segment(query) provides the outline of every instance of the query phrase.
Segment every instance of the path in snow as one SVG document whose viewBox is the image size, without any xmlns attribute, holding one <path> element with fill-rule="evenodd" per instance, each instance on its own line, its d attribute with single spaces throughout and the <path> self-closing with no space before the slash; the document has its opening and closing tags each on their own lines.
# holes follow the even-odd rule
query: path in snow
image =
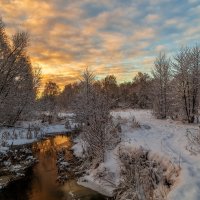
<svg viewBox="0 0 200 200">
<path fill-rule="evenodd" d="M 181 169 L 179 180 L 176 187 L 172 191 L 169 195 L 169 199 L 178 200 L 199 200 L 200 198 L 200 155 L 195 156 L 190 153 L 186 148 L 187 142 L 186 133 L 187 129 L 194 128 L 199 128 L 194 125 L 187 125 L 180 122 L 169 120 L 162 120 L 156 119 L 152 116 L 151 111 L 147 110 L 127 110 L 125 111 L 114 112 L 114 115 L 119 115 L 123 118 L 129 118 L 134 115 L 139 122 L 143 125 L 147 125 L 151 127 L 150 129 L 146 129 L 143 127 L 140 129 L 133 129 L 129 127 L 124 127 L 125 141 L 129 142 L 134 145 L 141 146 L 151 150 L 156 153 L 162 156 L 168 157 L 173 163 L 178 164 L 180 163 Z"/>
</svg>

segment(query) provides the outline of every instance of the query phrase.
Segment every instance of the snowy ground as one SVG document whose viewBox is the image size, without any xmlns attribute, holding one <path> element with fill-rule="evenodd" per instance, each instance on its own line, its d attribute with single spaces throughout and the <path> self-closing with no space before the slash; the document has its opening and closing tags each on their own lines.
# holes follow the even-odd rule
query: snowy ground
<svg viewBox="0 0 200 200">
<path fill-rule="evenodd" d="M 176 182 L 168 196 L 168 199 L 173 200 L 200 200 L 200 172 L 199 174 L 200 166 L 200 160 L 199 155 L 193 155 L 186 149 L 187 143 L 186 133 L 187 129 L 198 129 L 198 125 L 192 125 L 182 124 L 182 122 L 173 121 L 169 119 L 167 120 L 160 120 L 156 119 L 152 116 L 151 111 L 143 110 L 126 110 L 124 111 L 113 111 L 112 114 L 114 117 L 120 116 L 128 122 L 134 115 L 137 121 L 142 125 L 141 128 L 135 128 L 131 127 L 130 123 L 126 123 L 122 128 L 123 137 L 122 142 L 118 145 L 124 146 L 139 147 L 141 146 L 151 151 L 151 155 L 158 156 L 161 162 L 165 163 L 170 161 L 174 164 L 181 167 L 180 174 Z M 86 186 L 105 194 L 110 195 L 112 194 L 112 190 L 114 189 L 113 184 L 95 179 L 95 175 L 99 169 L 101 172 L 103 168 L 109 169 L 109 173 L 112 181 L 115 184 L 117 184 L 119 180 L 119 162 L 116 157 L 116 149 L 107 153 L 107 158 L 105 162 L 100 165 L 96 171 L 90 171 L 89 175 L 83 177 L 79 182 L 79 184 Z M 78 154 L 81 148 L 78 148 L 78 143 L 74 148 Z"/>
<path fill-rule="evenodd" d="M 180 166 L 181 168 L 180 174 L 176 182 L 168 196 L 168 199 L 173 200 L 200 200 L 200 172 L 199 174 L 200 166 L 200 159 L 198 154 L 196 155 L 190 153 L 186 148 L 188 144 L 186 136 L 186 131 L 189 129 L 199 129 L 198 125 L 190 125 L 168 119 L 169 120 L 160 120 L 156 119 L 152 116 L 151 111 L 145 110 L 126 110 L 120 111 L 113 111 L 112 114 L 116 119 L 119 115 L 125 122 L 122 127 L 122 141 L 118 146 L 133 148 L 141 146 L 151 151 L 151 156 L 158 156 L 159 162 L 167 163 L 170 161 L 176 165 Z M 101 164 L 96 170 L 91 171 L 79 180 L 79 184 L 90 188 L 106 195 L 111 196 L 115 185 L 119 184 L 119 176 L 120 170 L 119 161 L 117 158 L 117 146 L 115 149 L 107 152 L 105 162 Z M 35 138 L 28 139 L 26 134 L 28 125 L 27 121 L 23 126 L 23 128 L 15 128 L 15 133 L 17 133 L 17 139 L 13 134 L 14 128 L 0 128 L 0 137 L 2 140 L 2 134 L 6 131 L 10 133 L 8 143 L 13 145 L 20 144 L 30 143 L 38 139 Z M 56 125 L 40 124 L 39 126 L 41 131 L 46 134 L 67 132 L 71 130 L 65 128 L 64 124 Z M 75 152 L 78 157 L 82 155 L 82 149 L 79 139 L 74 147 Z M 98 171 L 107 173 L 107 180 L 101 180 L 95 177 Z M 136 119 L 140 124 L 142 128 L 133 128 L 131 122 L 134 115 Z M 7 147 L 1 147 L 0 151 L 5 151 Z M 109 169 L 106 172 L 105 169 Z"/>
<path fill-rule="evenodd" d="M 34 137 L 34 132 L 32 138 L 27 138 L 27 129 L 26 127 L 22 127 L 20 128 L 1 128 L 0 131 L 0 137 L 1 139 L 2 134 L 6 132 L 10 133 L 10 134 L 7 141 L 9 145 L 20 145 L 24 144 L 31 143 L 39 139 Z M 66 129 L 64 125 L 41 125 L 40 128 L 40 132 L 45 135 L 46 134 L 59 133 L 68 132 L 72 130 Z M 13 134 L 14 132 L 17 136 L 15 136 Z M 40 134 L 39 135 L 40 137 Z"/>
</svg>

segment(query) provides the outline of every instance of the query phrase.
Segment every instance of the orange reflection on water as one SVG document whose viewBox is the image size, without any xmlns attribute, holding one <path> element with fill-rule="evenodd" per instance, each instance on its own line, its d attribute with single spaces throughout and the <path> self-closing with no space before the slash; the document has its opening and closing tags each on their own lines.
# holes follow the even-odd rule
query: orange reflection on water
<svg viewBox="0 0 200 200">
<path fill-rule="evenodd" d="M 11 195 L 11 198 L 7 198 L 7 192 L 5 197 L 2 199 L 0 194 L 0 200 L 20 199 L 27 200 L 73 200 L 75 199 L 72 194 L 76 195 L 77 199 L 85 200 L 89 200 L 93 199 L 100 200 L 107 199 L 93 191 L 84 187 L 80 186 L 76 183 L 76 179 L 72 179 L 69 177 L 68 181 L 63 185 L 57 184 L 56 180 L 58 176 L 58 167 L 57 162 L 59 158 L 59 155 L 64 153 L 65 157 L 64 161 L 69 161 L 73 159 L 73 154 L 71 148 L 72 143 L 69 136 L 64 135 L 60 136 L 50 137 L 46 139 L 40 141 L 33 144 L 33 148 L 35 156 L 37 157 L 39 161 L 28 174 L 29 178 L 27 179 L 18 187 L 18 181 L 15 186 L 15 190 L 11 190 L 14 194 Z M 70 169 L 70 173 L 74 173 Z"/>
<path fill-rule="evenodd" d="M 69 137 L 65 138 L 67 137 L 60 136 L 56 136 L 54 139 L 55 146 L 60 146 L 61 145 L 67 147 L 71 147 L 71 141 Z"/>
<path fill-rule="evenodd" d="M 35 143 L 33 146 L 34 151 L 35 150 L 39 150 L 42 154 L 42 152 L 44 153 L 51 150 L 57 150 L 64 147 L 65 148 L 69 149 L 72 145 L 71 141 L 69 137 L 58 135 L 60 136 L 54 136 L 56 137 L 46 139 Z"/>
</svg>

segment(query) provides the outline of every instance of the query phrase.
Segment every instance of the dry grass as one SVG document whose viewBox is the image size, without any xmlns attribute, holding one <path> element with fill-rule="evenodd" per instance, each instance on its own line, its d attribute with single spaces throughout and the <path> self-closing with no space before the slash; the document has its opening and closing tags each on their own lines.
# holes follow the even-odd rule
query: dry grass
<svg viewBox="0 0 200 200">
<path fill-rule="evenodd" d="M 149 155 L 149 151 L 142 149 L 136 149 L 132 150 L 123 148 L 118 150 L 119 157 L 121 164 L 121 181 L 116 192 L 116 196 L 115 196 L 117 200 L 165 200 L 170 189 L 173 185 L 177 176 L 179 171 L 176 167 L 172 165 L 168 166 L 162 165 L 159 161 L 152 159 Z"/>
</svg>

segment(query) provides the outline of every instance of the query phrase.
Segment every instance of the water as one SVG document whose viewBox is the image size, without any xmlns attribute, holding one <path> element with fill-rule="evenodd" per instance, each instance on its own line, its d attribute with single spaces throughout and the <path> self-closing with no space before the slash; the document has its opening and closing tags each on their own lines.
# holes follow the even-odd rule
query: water
<svg viewBox="0 0 200 200">
<path fill-rule="evenodd" d="M 73 194 L 81 200 L 103 200 L 107 198 L 103 196 L 94 191 L 78 185 L 75 180 L 71 180 L 67 181 L 64 185 L 60 185 L 56 183 L 57 173 L 56 160 L 56 156 L 55 151 L 63 147 L 70 149 L 71 143 L 70 137 L 64 136 L 55 136 L 43 141 L 38 142 L 32 145 L 34 151 L 40 162 L 27 172 L 26 178 L 17 181 L 9 185 L 9 187 L 5 189 L 0 192 L 0 200 L 72 200 L 73 198 L 71 194 Z M 72 155 L 69 150 L 66 156 L 70 159 Z"/>
</svg>

